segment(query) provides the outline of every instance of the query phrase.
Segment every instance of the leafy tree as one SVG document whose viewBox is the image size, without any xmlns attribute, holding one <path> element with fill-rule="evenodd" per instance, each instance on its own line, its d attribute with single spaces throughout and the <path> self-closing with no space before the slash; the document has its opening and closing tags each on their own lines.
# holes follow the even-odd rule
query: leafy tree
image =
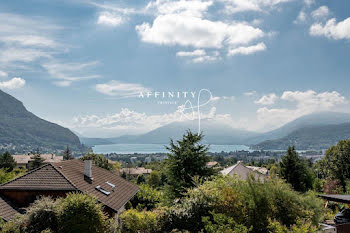
<svg viewBox="0 0 350 233">
<path fill-rule="evenodd" d="M 26 170 L 20 168 L 16 168 L 11 171 L 10 172 L 3 168 L 1 169 L 0 170 L 0 184 L 2 184 L 14 179 L 17 177 L 21 176 L 21 175 L 25 174 Z"/>
<path fill-rule="evenodd" d="M 141 174 L 137 176 L 137 184 L 140 184 L 145 183 L 146 179 L 145 181 L 145 176 L 142 174 Z"/>
<path fill-rule="evenodd" d="M 57 204 L 50 197 L 44 197 L 38 200 L 37 200 L 28 208 L 26 213 L 24 217 L 26 224 L 26 229 L 25 229 L 27 233 L 35 233 L 40 232 L 46 230 L 51 230 L 51 232 L 57 232 L 59 224 L 58 220 L 57 211 Z"/>
<path fill-rule="evenodd" d="M 321 172 L 323 174 L 329 175 L 330 177 L 335 179 L 339 181 L 339 183 L 343 190 L 343 192 L 346 192 L 346 183 L 347 179 L 350 179 L 350 140 L 341 140 L 336 145 L 331 147 L 326 151 L 325 156 L 320 162 Z"/>
<path fill-rule="evenodd" d="M 157 171 L 152 171 L 149 176 L 148 179 L 148 184 L 153 187 L 155 188 L 160 186 L 161 184 L 161 176 L 159 172 Z"/>
<path fill-rule="evenodd" d="M 70 193 L 59 205 L 59 214 L 60 226 L 59 233 L 74 233 L 78 232 L 91 233 L 102 233 L 106 232 L 108 221 L 102 210 L 102 205 L 98 203 L 95 198 L 87 194 L 75 193 Z"/>
<path fill-rule="evenodd" d="M 44 161 L 44 160 L 41 156 L 40 150 L 38 148 L 34 153 L 32 157 L 30 158 L 32 159 L 28 164 L 29 170 L 33 170 L 42 166 Z"/>
<path fill-rule="evenodd" d="M 106 158 L 102 155 L 92 153 L 88 153 L 82 157 L 81 160 L 93 160 L 94 164 L 97 166 L 105 169 L 111 171 L 113 170 L 113 165 L 110 163 L 109 162 L 107 158 Z"/>
<path fill-rule="evenodd" d="M 16 166 L 16 162 L 11 154 L 10 154 L 7 150 L 4 154 L 0 155 L 0 169 L 3 168 L 7 169 L 8 171 L 12 171 Z"/>
<path fill-rule="evenodd" d="M 143 185 L 139 185 L 140 189 L 136 194 L 131 200 L 131 204 L 134 208 L 141 209 L 151 210 L 157 207 L 160 202 L 161 202 L 163 198 L 163 194 L 161 191 L 157 190 L 146 184 L 141 184 Z"/>
<path fill-rule="evenodd" d="M 161 232 L 162 223 L 162 216 L 163 212 L 159 211 L 138 211 L 134 209 L 130 209 L 122 213 L 120 217 L 123 228 L 123 232 L 132 233 L 142 232 L 143 233 L 152 233 Z"/>
<path fill-rule="evenodd" d="M 176 144 L 171 138 L 170 145 L 165 148 L 169 151 L 168 156 L 167 174 L 168 182 L 170 188 L 170 192 L 176 197 L 181 197 L 183 192 L 187 189 L 194 186 L 193 182 L 193 178 L 196 176 L 203 178 L 211 176 L 214 172 L 213 169 L 207 167 L 206 164 L 210 161 L 210 157 L 206 154 L 210 147 L 200 144 L 200 142 L 204 136 L 201 134 L 196 134 L 188 130 L 183 136 L 182 140 L 178 140 Z"/>
<path fill-rule="evenodd" d="M 290 183 L 295 190 L 298 191 L 304 192 L 312 188 L 314 178 L 311 170 L 308 166 L 305 160 L 301 159 L 293 146 L 288 148 L 287 154 L 285 155 L 280 163 L 280 174 L 282 178 L 286 180 L 286 182 Z"/>
<path fill-rule="evenodd" d="M 73 157 L 70 149 L 68 146 L 67 146 L 63 153 L 63 160 L 71 160 L 75 158 Z"/>
</svg>

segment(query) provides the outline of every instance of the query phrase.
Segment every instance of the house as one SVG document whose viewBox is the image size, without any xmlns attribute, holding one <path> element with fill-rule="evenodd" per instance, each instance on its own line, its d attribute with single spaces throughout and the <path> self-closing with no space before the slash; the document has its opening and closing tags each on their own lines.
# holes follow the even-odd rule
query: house
<svg viewBox="0 0 350 233">
<path fill-rule="evenodd" d="M 111 217 L 120 213 L 126 203 L 135 195 L 139 187 L 123 179 L 117 174 L 93 165 L 91 160 L 82 161 L 80 160 L 68 160 L 56 163 L 49 163 L 41 167 L 31 171 L 26 174 L 4 184 L 0 185 L 0 195 L 13 203 L 17 208 L 23 208 L 28 206 L 37 199 L 38 196 L 65 197 L 67 193 L 74 192 L 86 193 L 96 197 L 98 201 L 102 204 L 106 213 Z"/>
<path fill-rule="evenodd" d="M 234 165 L 226 168 L 221 171 L 221 174 L 226 175 L 232 175 L 230 176 L 236 175 L 242 179 L 246 179 L 251 175 L 253 175 L 256 179 L 265 180 L 267 177 L 268 172 L 266 168 L 257 167 L 249 166 L 244 165 L 242 161 L 239 161 Z"/>
<path fill-rule="evenodd" d="M 21 154 L 19 155 L 12 155 L 18 165 L 15 167 L 19 167 L 28 168 L 28 163 L 33 159 L 31 158 L 35 155 L 29 154 Z M 58 156 L 54 154 L 41 154 L 40 156 L 44 159 L 43 164 L 59 162 L 63 161 L 63 156 Z"/>
<path fill-rule="evenodd" d="M 124 174 L 136 177 L 139 175 L 141 175 L 148 176 L 152 171 L 152 169 L 147 169 L 143 167 L 137 167 L 135 168 L 124 168 L 120 169 L 120 173 L 123 174 L 124 172 Z"/>
<path fill-rule="evenodd" d="M 212 168 L 218 165 L 218 162 L 214 161 L 211 161 L 207 163 L 206 166 L 208 168 Z"/>
<path fill-rule="evenodd" d="M 15 208 L 12 203 L 11 203 L 5 198 L 1 196 L 0 197 L 0 218 L 4 221 L 6 222 L 14 218 L 16 214 L 19 214 L 19 211 L 16 209 Z"/>
</svg>

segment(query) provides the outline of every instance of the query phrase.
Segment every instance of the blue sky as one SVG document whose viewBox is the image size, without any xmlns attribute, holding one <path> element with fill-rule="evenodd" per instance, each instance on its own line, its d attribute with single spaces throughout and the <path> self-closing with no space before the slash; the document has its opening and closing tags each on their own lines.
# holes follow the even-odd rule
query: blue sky
<svg viewBox="0 0 350 233">
<path fill-rule="evenodd" d="M 61 124 L 87 136 L 103 137 L 142 133 L 172 122 L 186 119 L 191 115 L 189 111 L 182 112 L 186 98 L 174 99 L 164 98 L 162 103 L 154 95 L 149 98 L 140 98 L 138 92 L 196 91 L 197 95 L 200 89 L 209 89 L 212 95 L 211 102 L 201 108 L 201 117 L 236 128 L 263 131 L 274 128 L 303 115 L 318 111 L 338 111 L 349 112 L 350 28 L 350 2 L 343 0 L 192 0 L 170 1 L 166 0 L 146 1 L 84 1 L 5 0 L 0 2 L 0 88 L 21 100 L 28 109 L 40 117 Z"/>
</svg>

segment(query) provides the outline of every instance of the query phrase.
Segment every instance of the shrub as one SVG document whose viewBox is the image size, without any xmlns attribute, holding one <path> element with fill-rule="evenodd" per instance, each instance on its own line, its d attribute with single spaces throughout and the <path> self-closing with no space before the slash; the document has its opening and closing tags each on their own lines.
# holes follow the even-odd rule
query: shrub
<svg viewBox="0 0 350 233">
<path fill-rule="evenodd" d="M 163 213 L 161 210 L 149 211 L 139 211 L 134 209 L 130 209 L 122 213 L 120 217 L 122 224 L 123 228 L 122 230 L 123 232 L 132 233 L 136 233 L 140 232 L 145 233 L 153 233 L 160 232 L 162 227 L 162 219 Z"/>
<path fill-rule="evenodd" d="M 132 206 L 140 210 L 144 209 L 149 210 L 156 208 L 161 201 L 163 196 L 162 192 L 157 190 L 146 184 L 142 184 L 138 187 L 140 187 L 140 189 L 136 194 L 131 201 Z"/>
<path fill-rule="evenodd" d="M 90 195 L 84 194 L 76 194 L 72 193 L 68 194 L 66 198 L 62 200 L 59 206 L 60 233 L 76 233 L 74 232 L 95 233 L 106 232 L 107 226 L 107 219 L 102 210 L 102 205 L 98 204 L 96 199 Z"/>
</svg>

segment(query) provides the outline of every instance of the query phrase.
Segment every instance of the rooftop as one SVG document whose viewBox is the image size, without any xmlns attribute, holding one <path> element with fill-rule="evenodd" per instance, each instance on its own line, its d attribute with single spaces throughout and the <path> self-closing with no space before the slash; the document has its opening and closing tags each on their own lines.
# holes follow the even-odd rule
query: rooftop
<svg viewBox="0 0 350 233">
<path fill-rule="evenodd" d="M 1 196 L 0 197 L 0 216 L 4 221 L 8 221 L 14 218 L 15 215 L 19 213 L 12 205 L 8 200 Z"/>
</svg>

